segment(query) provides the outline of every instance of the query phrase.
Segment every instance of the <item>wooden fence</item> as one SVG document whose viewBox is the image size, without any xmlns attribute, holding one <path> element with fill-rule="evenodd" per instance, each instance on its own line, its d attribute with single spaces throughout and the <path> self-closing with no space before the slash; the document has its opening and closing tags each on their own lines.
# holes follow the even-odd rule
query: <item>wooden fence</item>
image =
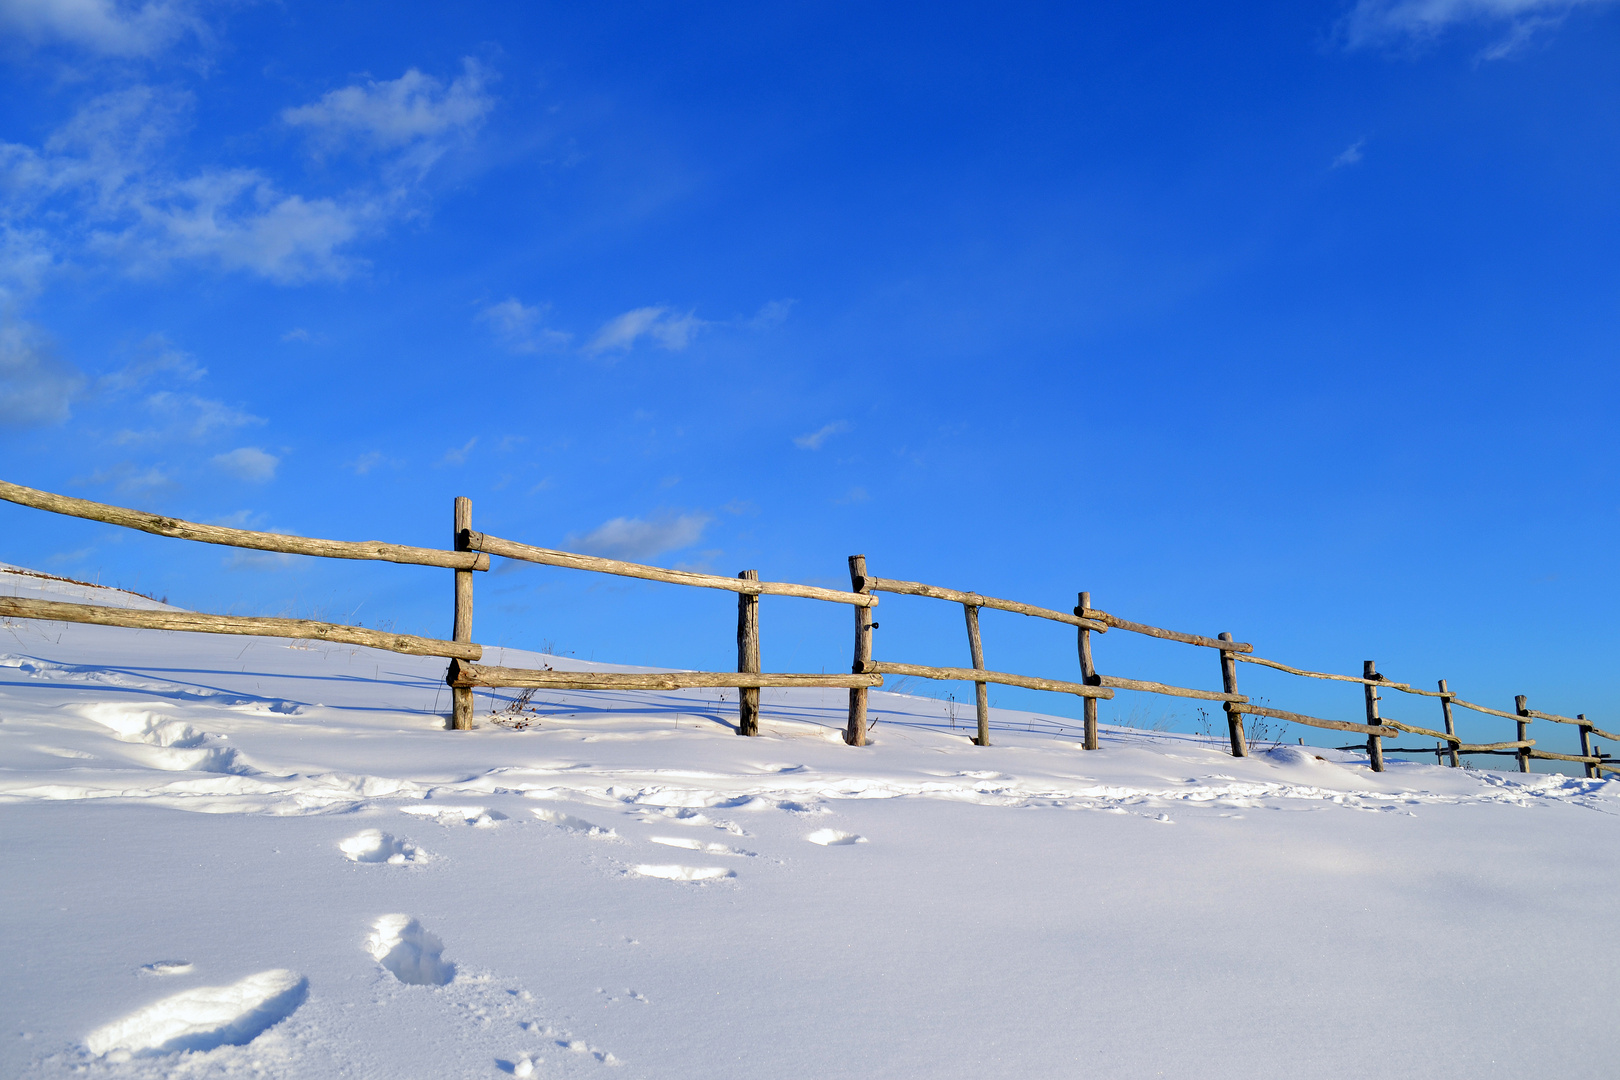
<svg viewBox="0 0 1620 1080">
<path fill-rule="evenodd" d="M 1223 703 L 1232 755 L 1248 756 L 1243 716 L 1256 716 L 1363 736 L 1373 770 L 1383 771 L 1385 753 L 1431 753 L 1457 767 L 1460 755 L 1512 755 L 1525 773 L 1535 758 L 1582 763 L 1589 778 L 1620 770 L 1591 738 L 1620 739 L 1579 715 L 1573 718 L 1530 710 L 1520 695 L 1511 713 L 1467 702 L 1451 692 L 1442 678 L 1433 692 L 1389 680 L 1368 660 L 1360 677 L 1303 670 L 1253 655 L 1253 647 L 1224 632 L 1213 638 L 1133 622 L 1091 607 L 1090 593 L 1080 592 L 1072 613 L 915 582 L 870 576 L 864 555 L 849 557 L 850 591 L 761 580 L 753 569 L 732 577 L 681 571 L 538 547 L 473 531 L 470 499 L 455 499 L 451 550 L 307 538 L 206 525 L 50 493 L 0 481 L 0 499 L 47 511 L 205 543 L 316 557 L 373 560 L 450 569 L 454 574 L 452 632 L 448 641 L 313 621 L 144 610 L 0 597 L 0 616 L 166 630 L 327 640 L 450 660 L 446 681 L 452 689 L 451 729 L 471 729 L 474 687 L 613 690 L 738 687 L 739 735 L 759 734 L 759 689 L 766 687 L 829 687 L 850 689 L 846 742 L 855 747 L 867 744 L 867 693 L 888 675 L 975 683 L 978 746 L 990 745 L 988 685 L 997 684 L 1075 695 L 1082 700 L 1085 749 L 1098 749 L 1097 701 L 1127 690 Z M 564 568 L 738 593 L 738 663 L 736 672 L 677 671 L 649 673 L 566 672 L 481 665 L 483 647 L 472 641 L 474 574 L 490 568 L 492 556 Z M 855 618 L 851 674 L 767 673 L 760 671 L 759 600 L 763 596 L 786 596 L 851 606 Z M 971 668 L 953 668 L 875 660 L 872 646 L 878 593 L 919 596 L 960 604 L 964 610 Z M 1076 627 L 1079 682 L 986 670 L 979 619 L 980 609 L 1007 611 Z M 1221 690 L 1206 690 L 1098 673 L 1093 656 L 1093 634 L 1123 631 L 1212 650 L 1219 658 Z M 1366 723 L 1332 720 L 1258 705 L 1237 691 L 1237 663 L 1256 664 L 1301 677 L 1362 684 Z M 1381 689 L 1439 699 L 1444 732 L 1380 716 Z M 1515 740 L 1469 745 L 1455 735 L 1454 706 L 1516 721 Z M 1582 754 L 1567 755 L 1537 750 L 1527 730 L 1534 719 L 1578 726 Z M 1385 747 L 1383 738 L 1404 733 L 1436 739 L 1435 747 Z"/>
</svg>

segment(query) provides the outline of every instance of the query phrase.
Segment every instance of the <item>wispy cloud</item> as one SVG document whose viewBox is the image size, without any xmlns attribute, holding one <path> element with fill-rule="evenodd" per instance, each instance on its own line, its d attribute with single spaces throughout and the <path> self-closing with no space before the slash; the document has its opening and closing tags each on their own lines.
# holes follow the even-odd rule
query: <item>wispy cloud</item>
<svg viewBox="0 0 1620 1080">
<path fill-rule="evenodd" d="M 0 0 L 0 25 L 33 44 L 58 42 L 76 46 L 102 56 L 126 58 L 153 56 L 188 35 L 207 40 L 207 28 L 193 10 L 195 5 L 178 0 L 148 0 L 144 3 L 120 3 L 115 0 Z"/>
<path fill-rule="evenodd" d="M 321 153 L 342 150 L 388 154 L 393 163 L 422 174 L 452 146 L 475 133 L 494 106 L 494 98 L 485 90 L 491 74 L 473 58 L 463 58 L 463 73 L 448 84 L 413 67 L 394 80 L 372 80 L 330 91 L 316 102 L 282 111 L 283 123 L 309 131 L 313 144 Z"/>
<path fill-rule="evenodd" d="M 252 447 L 243 447 L 213 457 L 213 463 L 227 473 L 239 479 L 253 483 L 264 483 L 273 479 L 280 459 L 260 448 Z"/>
<path fill-rule="evenodd" d="M 585 347 L 586 353 L 594 355 L 612 351 L 627 352 L 643 337 L 648 337 L 667 350 L 678 351 L 687 347 L 698 332 L 707 324 L 690 312 L 681 314 L 666 306 L 652 306 L 634 309 L 615 317 L 603 325 Z"/>
<path fill-rule="evenodd" d="M 460 465 L 464 463 L 479 439 L 475 436 L 460 448 L 453 448 L 446 451 L 442 460 L 444 464 Z"/>
<path fill-rule="evenodd" d="M 85 391 L 86 379 L 74 366 L 58 358 L 42 331 L 31 323 L 0 316 L 0 428 L 27 428 L 60 424 L 70 419 L 72 403 Z"/>
<path fill-rule="evenodd" d="M 1348 147 L 1335 158 L 1330 168 L 1335 169 L 1341 168 L 1356 164 L 1362 161 L 1363 157 L 1362 149 L 1366 142 L 1365 138 L 1359 139 Z"/>
<path fill-rule="evenodd" d="M 121 445 L 174 441 L 200 441 L 244 427 L 265 424 L 265 420 L 223 402 L 193 394 L 162 390 L 147 396 L 141 404 L 155 422 L 155 426 L 139 430 L 129 429 L 120 431 L 113 440 Z"/>
<path fill-rule="evenodd" d="M 794 444 L 799 448 L 813 451 L 819 450 L 826 441 L 833 436 L 850 430 L 850 425 L 845 421 L 840 420 L 829 423 L 816 431 L 793 439 Z"/>
<path fill-rule="evenodd" d="M 1386 45 L 1421 44 L 1434 40 L 1453 27 L 1471 25 L 1507 28 L 1506 37 L 1482 52 L 1481 59 L 1498 59 L 1519 48 L 1541 27 L 1556 25 L 1575 9 L 1609 4 L 1615 0 L 1359 0 L 1339 25 L 1345 44 L 1351 49 Z"/>
<path fill-rule="evenodd" d="M 704 513 L 665 513 L 649 520 L 622 517 L 613 519 L 586 534 L 568 536 L 570 548 L 587 553 L 629 560 L 648 560 L 666 552 L 684 549 L 698 542 L 712 518 Z"/>
<path fill-rule="evenodd" d="M 571 334 L 542 326 L 543 322 L 550 309 L 549 304 L 525 305 L 514 297 L 488 306 L 479 313 L 478 319 L 488 325 L 502 346 L 515 353 L 534 353 L 555 351 L 566 347 L 571 339 Z"/>
</svg>

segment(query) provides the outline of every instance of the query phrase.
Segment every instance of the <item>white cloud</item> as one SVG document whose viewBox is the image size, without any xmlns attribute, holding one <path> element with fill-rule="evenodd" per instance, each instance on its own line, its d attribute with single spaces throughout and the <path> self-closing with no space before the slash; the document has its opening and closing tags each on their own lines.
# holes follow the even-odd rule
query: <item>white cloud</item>
<svg viewBox="0 0 1620 1080">
<path fill-rule="evenodd" d="M 123 430 L 116 435 L 114 441 L 121 445 L 127 445 L 169 441 L 202 441 L 216 435 L 247 426 L 265 424 L 265 420 L 219 401 L 192 394 L 164 390 L 148 395 L 142 403 L 158 426 L 141 430 Z"/>
<path fill-rule="evenodd" d="M 139 390 L 155 379 L 165 377 L 184 382 L 196 382 L 207 375 L 207 370 L 198 365 L 193 357 L 175 347 L 162 334 L 153 334 L 142 343 L 138 358 L 120 369 L 97 379 L 97 389 L 115 393 Z"/>
<path fill-rule="evenodd" d="M 830 423 L 814 432 L 794 438 L 793 443 L 801 449 L 813 450 L 819 450 L 826 440 L 835 435 L 848 431 L 851 427 L 846 421 L 839 420 Z"/>
<path fill-rule="evenodd" d="M 758 312 L 743 323 L 748 329 L 763 330 L 779 325 L 786 320 L 797 301 L 792 299 L 770 301 L 762 305 Z"/>
<path fill-rule="evenodd" d="M 113 257 L 135 273 L 152 272 L 178 259 L 212 262 L 227 270 L 244 270 L 284 283 L 348 276 L 356 264 L 340 251 L 368 225 L 386 216 L 399 195 L 310 198 L 285 192 L 258 170 L 211 168 L 180 176 L 164 167 L 165 147 L 180 135 L 191 106 L 190 96 L 138 86 L 96 97 L 40 148 L 0 143 L 0 181 L 10 197 L 0 215 L 11 234 L 28 237 L 32 248 L 18 255 L 19 266 L 39 268 L 75 249 Z"/>
<path fill-rule="evenodd" d="M 570 334 L 545 327 L 541 324 L 550 309 L 550 305 L 525 305 L 515 298 L 509 298 L 498 303 L 487 306 L 479 314 L 478 319 L 490 326 L 497 339 L 506 348 L 515 353 L 534 353 L 554 351 L 566 347 L 571 338 Z"/>
<path fill-rule="evenodd" d="M 647 560 L 666 552 L 690 547 L 698 541 L 712 518 L 700 513 L 659 515 L 650 520 L 622 517 L 613 519 L 584 535 L 570 535 L 567 541 L 572 549 L 587 553 L 628 560 Z"/>
<path fill-rule="evenodd" d="M 54 356 L 41 331 L 31 324 L 8 318 L 0 319 L 0 427 L 23 428 L 58 424 L 69 420 L 72 402 L 83 392 L 86 380 L 73 366 Z"/>
<path fill-rule="evenodd" d="M 1362 149 L 1367 139 L 1363 138 L 1358 140 L 1347 148 L 1339 155 L 1335 159 L 1330 168 L 1335 169 L 1345 167 L 1359 163 L 1363 158 Z"/>
<path fill-rule="evenodd" d="M 145 3 L 122 3 L 117 0 L 0 0 L 0 24 L 35 44 L 53 41 L 65 42 L 105 56 L 129 58 L 154 55 L 187 34 L 206 39 L 206 28 L 190 9 L 192 5 L 178 0 L 149 0 Z"/>
<path fill-rule="evenodd" d="M 668 350 L 677 351 L 685 348 L 700 329 L 706 324 L 692 313 L 678 314 L 666 306 L 651 306 L 630 310 L 608 321 L 584 348 L 586 352 L 592 355 L 610 351 L 629 351 L 641 337 L 649 337 Z"/>
<path fill-rule="evenodd" d="M 1448 29 L 1463 24 L 1490 25 L 1509 24 L 1508 36 L 1481 54 L 1485 60 L 1503 57 L 1524 42 L 1541 26 L 1556 24 L 1573 10 L 1613 2 L 1609 0 L 1360 0 L 1344 18 L 1340 28 L 1347 46 L 1354 48 L 1406 42 L 1424 43 L 1440 36 Z"/>
<path fill-rule="evenodd" d="M 280 458 L 256 447 L 243 447 L 214 457 L 213 463 L 227 473 L 247 482 L 263 483 L 273 480 Z"/>
<path fill-rule="evenodd" d="M 484 87 L 490 75 L 474 58 L 463 58 L 463 73 L 448 85 L 412 67 L 396 80 L 369 81 L 329 92 L 313 104 L 284 110 L 280 116 L 287 125 L 307 129 L 316 145 L 324 150 L 353 149 L 388 152 L 397 155 L 397 162 L 423 173 L 456 142 L 475 133 L 495 103 Z"/>
<path fill-rule="evenodd" d="M 461 447 L 448 450 L 444 455 L 443 463 L 457 465 L 464 464 L 468 456 L 478 441 L 476 436 L 471 438 Z"/>
</svg>

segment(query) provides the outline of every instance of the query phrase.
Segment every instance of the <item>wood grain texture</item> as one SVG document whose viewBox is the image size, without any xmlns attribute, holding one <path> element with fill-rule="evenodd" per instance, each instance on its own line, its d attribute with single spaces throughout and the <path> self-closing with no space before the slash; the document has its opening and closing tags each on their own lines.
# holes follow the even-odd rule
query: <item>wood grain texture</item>
<svg viewBox="0 0 1620 1080">
<path fill-rule="evenodd" d="M 1292 722 L 1307 726 L 1365 734 L 1374 734 L 1384 729 L 1376 729 L 1364 724 L 1331 720 L 1251 704 L 1243 705 L 1243 713 Z"/>
<path fill-rule="evenodd" d="M 1092 650 L 1091 631 L 1089 627 L 1081 625 L 1078 631 L 1078 657 L 1083 681 L 1088 685 L 1097 685 L 1097 677 Z M 1099 750 L 1098 709 L 1095 698 L 1084 698 L 1083 703 L 1083 749 L 1088 750 Z M 1076 611 L 1090 609 L 1090 592 L 1081 590 L 1078 594 Z"/>
<path fill-rule="evenodd" d="M 369 541 L 345 541 L 300 537 L 215 526 L 53 494 L 0 481 L 0 499 L 55 513 L 108 523 L 158 535 L 232 547 L 308 556 L 378 561 L 471 570 L 488 570 L 489 556 L 468 552 L 446 551 Z"/>
<path fill-rule="evenodd" d="M 1407 684 L 1394 682 L 1382 676 L 1373 679 L 1299 669 L 1272 660 L 1239 654 L 1235 659 L 1242 662 L 1257 664 L 1299 676 L 1332 681 L 1338 681 L 1377 686 L 1415 695 L 1442 698 L 1456 698 L 1450 691 L 1428 691 Z"/>
<path fill-rule="evenodd" d="M 1382 727 L 1378 708 L 1379 696 L 1377 690 L 1381 681 L 1377 674 L 1374 661 L 1369 660 L 1364 662 L 1364 697 L 1368 726 L 1374 730 L 1369 733 L 1367 748 L 1371 767 L 1374 772 L 1384 772 L 1384 766 L 1381 737 L 1379 733 Z"/>
<path fill-rule="evenodd" d="M 1531 721 L 1530 713 L 1526 705 L 1528 696 L 1518 695 L 1515 700 L 1519 741 L 1524 742 L 1528 737 L 1528 726 Z M 1528 748 L 1520 750 L 1518 757 L 1519 771 L 1524 774 L 1530 772 L 1530 759 Z"/>
<path fill-rule="evenodd" d="M 738 596 L 738 617 L 737 640 L 739 673 L 760 673 L 761 667 L 759 624 L 759 595 L 743 593 Z M 742 687 L 739 692 L 739 716 L 738 735 L 757 736 L 759 732 L 759 689 L 755 687 Z M 758 581 L 758 570 L 744 570 L 737 577 L 744 581 Z"/>
<path fill-rule="evenodd" d="M 1448 689 L 1447 680 L 1439 679 L 1437 685 L 1440 693 L 1444 727 L 1448 739 L 1452 739 L 1455 734 L 1455 726 Z M 1459 767 L 1460 762 L 1454 745 L 1450 751 L 1450 766 L 1454 768 Z"/>
<path fill-rule="evenodd" d="M 1077 626 L 1085 623 L 1089 629 L 1104 633 L 1108 628 L 1104 624 L 1069 614 L 1028 604 L 914 582 L 880 578 L 869 578 L 868 585 L 874 591 L 928 597 L 978 607 L 1011 612 Z"/>
<path fill-rule="evenodd" d="M 451 686 L 506 688 L 645 690 L 669 690 L 704 687 L 722 688 L 801 687 L 874 687 L 883 685 L 881 676 L 873 674 L 683 672 L 636 673 L 559 671 L 502 667 L 459 662 L 452 664 L 446 680 Z"/>
<path fill-rule="evenodd" d="M 157 630 L 271 637 L 325 641 L 362 646 L 411 655 L 446 657 L 476 660 L 482 656 L 480 644 L 450 642 L 342 625 L 303 620 L 241 616 L 224 616 L 190 612 L 141 610 L 0 596 L 0 616 Z"/>
<path fill-rule="evenodd" d="M 1516 713 L 1493 709 L 1472 703 L 1455 696 L 1451 697 L 1452 705 L 1459 706 L 1477 712 L 1498 717 L 1515 720 L 1519 719 Z"/>
<path fill-rule="evenodd" d="M 1087 698 L 1111 699 L 1115 694 L 1108 688 L 977 669 L 950 668 L 872 661 L 862 663 L 863 672 L 917 677 L 937 680 L 970 682 L 982 680 L 991 683 L 1073 694 Z"/>
<path fill-rule="evenodd" d="M 868 607 L 877 605 L 878 597 L 863 594 L 789 583 L 754 581 L 715 575 L 673 570 L 593 556 L 546 549 L 496 537 L 474 531 L 468 538 L 473 550 L 516 560 L 675 584 L 717 589 L 743 594 L 791 596 Z"/>
<path fill-rule="evenodd" d="M 1592 755 L 1568 755 L 1531 749 L 1526 751 L 1531 758 L 1583 763 L 1589 765 L 1601 763 L 1601 759 Z"/>
<path fill-rule="evenodd" d="M 1243 695 L 1189 688 L 1143 680 L 1138 680 L 1112 676 L 1096 676 L 1097 685 L 1118 689 L 1132 690 L 1200 700 L 1209 700 L 1231 702 L 1242 704 L 1249 700 Z"/>
<path fill-rule="evenodd" d="M 1248 756 L 1245 731 L 1243 725 L 1243 711 L 1228 701 L 1225 706 L 1229 727 L 1229 739 L 1233 756 L 1240 758 Z M 1219 657 L 1224 692 L 1238 697 L 1236 677 L 1236 665 L 1231 652 L 1221 650 Z M 1231 641 L 1231 634 L 1223 631 L 1217 638 L 1222 641 Z"/>
<path fill-rule="evenodd" d="M 981 670 L 985 668 L 978 616 L 978 608 L 964 603 L 964 610 L 969 641 L 971 662 L 974 669 Z M 989 746 L 989 713 L 987 685 L 984 681 L 977 681 L 975 685 L 975 700 L 977 724 L 977 733 L 973 743 L 980 746 Z"/>
<path fill-rule="evenodd" d="M 848 717 L 845 734 L 845 744 L 857 747 L 865 747 L 867 738 L 868 690 L 863 687 L 850 689 Z M 854 607 L 854 623 L 855 635 L 851 671 L 860 672 L 864 663 L 870 661 L 872 654 L 872 634 L 874 627 L 870 607 Z M 852 555 L 847 558 L 853 591 L 864 596 L 870 591 L 865 555 Z"/>
<path fill-rule="evenodd" d="M 457 569 L 454 573 L 453 625 L 452 640 L 457 641 L 471 641 L 474 592 L 473 572 Z M 473 726 L 474 698 L 471 688 L 453 687 L 451 694 L 451 730 L 471 730 Z M 455 497 L 453 505 L 453 546 L 459 551 L 466 551 L 471 530 L 471 500 L 465 497 Z"/>
<path fill-rule="evenodd" d="M 1076 611 L 1076 615 L 1102 623 L 1107 626 L 1153 637 L 1231 652 L 1242 653 L 1251 653 L 1254 647 L 1250 644 L 1178 632 L 1125 620 L 1111 614 L 1082 605 Z"/>
</svg>

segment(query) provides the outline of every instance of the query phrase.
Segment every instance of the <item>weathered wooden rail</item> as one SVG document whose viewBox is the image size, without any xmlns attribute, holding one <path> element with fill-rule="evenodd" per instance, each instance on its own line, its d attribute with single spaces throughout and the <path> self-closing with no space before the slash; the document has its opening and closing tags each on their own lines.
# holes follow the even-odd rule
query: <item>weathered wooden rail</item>
<svg viewBox="0 0 1620 1080">
<path fill-rule="evenodd" d="M 1371 768 L 1382 771 L 1385 753 L 1432 754 L 1456 767 L 1466 755 L 1512 755 L 1523 772 L 1535 758 L 1583 764 L 1588 778 L 1620 772 L 1620 767 L 1592 739 L 1620 740 L 1586 719 L 1530 710 L 1521 694 L 1511 712 L 1464 701 L 1440 679 L 1436 691 L 1389 679 L 1367 660 L 1360 676 L 1311 671 L 1253 655 L 1254 647 L 1224 632 L 1212 638 L 1131 621 L 1093 607 L 1086 591 L 1071 612 L 918 582 L 870 576 L 864 555 L 849 557 L 850 591 L 760 579 L 755 569 L 731 577 L 682 571 L 540 547 L 473 531 L 470 499 L 454 500 L 451 551 L 379 542 L 320 539 L 220 527 L 44 492 L 0 480 L 0 499 L 32 508 L 196 542 L 315 557 L 372 560 L 452 569 L 454 577 L 451 641 L 314 621 L 121 608 L 0 596 L 0 617 L 52 620 L 147 629 L 324 640 L 450 660 L 446 680 L 452 691 L 451 728 L 473 727 L 473 690 L 478 687 L 565 690 L 668 690 L 698 687 L 738 688 L 738 734 L 758 735 L 761 688 L 824 687 L 850 690 L 845 741 L 859 747 L 867 742 L 868 693 L 890 675 L 974 683 L 977 725 L 973 743 L 988 747 L 990 739 L 989 685 L 1003 685 L 1077 696 L 1082 701 L 1085 749 L 1098 749 L 1097 701 L 1111 699 L 1119 689 L 1222 703 L 1232 754 L 1241 757 L 1249 753 L 1243 719 L 1252 716 L 1363 736 Z M 489 569 L 492 556 L 563 568 L 735 593 L 738 599 L 737 672 L 683 671 L 616 673 L 539 670 L 481 665 L 483 648 L 472 641 L 474 574 Z M 759 598 L 780 595 L 852 607 L 855 632 L 851 674 L 762 672 Z M 963 608 L 971 667 L 963 668 L 874 660 L 872 647 L 878 592 L 958 603 Z M 1075 627 L 1079 682 L 987 669 L 979 613 L 987 608 Z M 1113 630 L 1214 650 L 1219 658 L 1219 691 L 1097 672 L 1093 637 Z M 1254 664 L 1298 677 L 1360 684 L 1365 723 L 1331 719 L 1259 705 L 1238 691 L 1237 663 Z M 1381 716 L 1382 690 L 1438 699 L 1443 730 Z M 1515 721 L 1516 739 L 1467 744 L 1456 734 L 1453 707 Z M 1538 750 L 1528 728 L 1536 720 L 1578 727 L 1580 755 Z M 1383 739 L 1403 733 L 1437 740 L 1434 748 L 1385 746 Z"/>
</svg>

